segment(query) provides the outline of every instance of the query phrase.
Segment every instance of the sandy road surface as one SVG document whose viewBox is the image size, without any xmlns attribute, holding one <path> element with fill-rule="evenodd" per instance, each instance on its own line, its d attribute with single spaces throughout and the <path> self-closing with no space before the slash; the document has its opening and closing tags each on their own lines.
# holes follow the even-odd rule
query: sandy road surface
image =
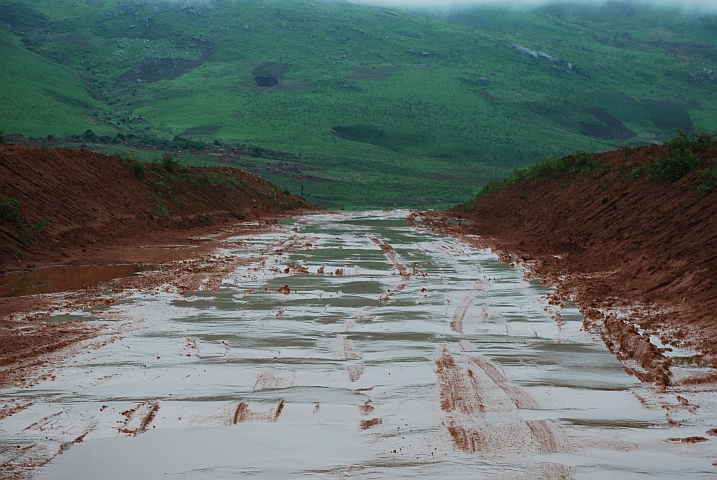
<svg viewBox="0 0 717 480">
<path fill-rule="evenodd" d="M 106 308 L 75 312 L 73 318 L 133 325 L 116 341 L 72 358 L 53 372 L 54 377 L 28 388 L 4 389 L 0 395 L 0 460 L 4 477 L 69 478 L 225 478 L 245 475 L 263 478 L 413 478 L 580 479 L 597 478 L 714 478 L 717 472 L 717 438 L 706 433 L 717 426 L 717 398 L 711 385 L 671 387 L 663 393 L 627 374 L 599 337 L 583 331 L 582 317 L 570 303 L 556 316 L 544 295 L 550 292 L 537 281 L 525 281 L 521 270 L 499 262 L 495 255 L 406 224 L 407 211 L 311 215 L 287 222 L 267 233 L 229 239 L 219 256 L 243 258 L 217 289 L 215 285 L 182 294 L 165 288 L 137 292 Z M 675 361 L 675 368 L 695 372 L 705 367 L 686 361 Z"/>
</svg>

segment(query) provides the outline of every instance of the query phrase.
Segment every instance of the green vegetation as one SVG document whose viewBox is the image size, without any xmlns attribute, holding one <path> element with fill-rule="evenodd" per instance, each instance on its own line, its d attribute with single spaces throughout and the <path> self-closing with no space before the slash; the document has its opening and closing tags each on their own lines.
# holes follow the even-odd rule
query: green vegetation
<svg viewBox="0 0 717 480">
<path fill-rule="evenodd" d="M 51 220 L 47 215 L 44 219 L 30 225 L 29 229 L 25 230 L 20 233 L 20 240 L 25 246 L 38 240 L 40 236 L 46 234 L 46 228 Z"/>
<path fill-rule="evenodd" d="M 700 162 L 695 152 L 707 148 L 714 148 L 714 140 L 717 135 L 704 132 L 697 135 L 678 131 L 675 137 L 663 144 L 668 154 L 658 159 L 650 159 L 644 164 L 630 171 L 628 175 L 633 180 L 640 178 L 644 172 L 648 173 L 653 181 L 660 184 L 675 182 L 699 166 Z M 532 166 L 514 170 L 507 178 L 487 184 L 480 189 L 476 197 L 488 195 L 507 186 L 525 183 L 535 183 L 544 181 L 549 177 L 573 178 L 579 175 L 585 176 L 589 175 L 601 177 L 610 172 L 611 166 L 607 163 L 595 158 L 597 156 L 581 152 L 577 152 L 573 155 L 558 159 L 550 157 Z M 698 191 L 705 196 L 717 187 L 717 167 L 713 164 L 700 172 Z M 467 200 L 459 206 L 470 213 L 475 208 L 471 200 Z M 623 147 L 624 156 L 623 165 L 627 159 L 627 155 L 633 147 Z M 618 173 L 622 174 L 625 166 L 621 166 Z M 519 198 L 526 198 L 523 192 Z"/>
<path fill-rule="evenodd" d="M 698 186 L 698 190 L 702 195 L 706 195 L 710 193 L 717 188 L 717 167 L 714 165 L 712 165 L 707 168 L 701 171 L 699 175 L 700 184 Z"/>
<path fill-rule="evenodd" d="M 140 179 L 143 179 L 145 174 L 145 164 L 131 157 L 127 157 L 127 166 L 131 173 Z"/>
<path fill-rule="evenodd" d="M 4 144 L 6 143 L 5 134 L 4 136 L 4 131 L 0 130 L 0 144 Z"/>
<path fill-rule="evenodd" d="M 4 198 L 2 202 L 0 202 L 0 219 L 10 222 L 15 223 L 19 221 L 19 217 L 21 206 L 19 202 L 16 198 L 8 196 Z"/>
<path fill-rule="evenodd" d="M 717 40 L 717 18 L 615 2 L 599 6 L 551 5 L 525 11 L 484 6 L 436 14 L 419 11 L 395 11 L 343 2 L 300 2 L 285 0 L 209 0 L 196 3 L 40 0 L 33 2 L 6 2 L 0 12 L 0 129 L 42 139 L 50 146 L 58 143 L 46 136 L 73 137 L 79 142 L 108 144 L 97 148 L 149 161 L 155 153 L 137 148 L 150 141 L 160 150 L 182 153 L 188 164 L 222 164 L 220 152 L 209 160 L 190 152 L 218 142 L 247 147 L 251 157 L 233 157 L 231 165 L 244 167 L 293 192 L 304 191 L 306 198 L 333 209 L 394 206 L 439 207 L 451 205 L 475 193 L 475 189 L 547 157 L 561 157 L 577 150 L 594 152 L 665 141 L 678 129 L 686 131 L 717 131 L 714 45 Z M 285 162 L 300 163 L 300 172 L 279 167 Z"/>
<path fill-rule="evenodd" d="M 579 175 L 596 175 L 601 176 L 609 172 L 610 166 L 594 159 L 593 155 L 583 152 L 577 152 L 570 156 L 557 159 L 552 156 L 530 167 L 517 169 L 508 177 L 502 180 L 489 183 L 480 190 L 477 196 L 483 196 L 510 185 L 522 183 L 533 183 L 545 181 L 548 176 L 566 177 L 567 178 Z"/>
<path fill-rule="evenodd" d="M 161 204 L 159 204 L 155 207 L 154 214 L 156 216 L 162 218 L 169 218 L 170 215 L 169 212 L 165 206 Z"/>
<path fill-rule="evenodd" d="M 661 158 L 651 160 L 646 164 L 646 168 L 653 181 L 660 183 L 671 183 L 676 181 L 699 166 L 700 162 L 694 152 L 710 145 L 715 135 L 703 133 L 698 135 L 685 133 L 678 129 L 677 135 L 671 140 L 664 144 L 667 151 L 667 155 Z"/>
<path fill-rule="evenodd" d="M 170 154 L 164 154 L 161 158 L 153 160 L 150 166 L 155 172 L 160 173 L 164 172 L 172 174 L 179 172 L 181 162 L 177 160 Z"/>
</svg>

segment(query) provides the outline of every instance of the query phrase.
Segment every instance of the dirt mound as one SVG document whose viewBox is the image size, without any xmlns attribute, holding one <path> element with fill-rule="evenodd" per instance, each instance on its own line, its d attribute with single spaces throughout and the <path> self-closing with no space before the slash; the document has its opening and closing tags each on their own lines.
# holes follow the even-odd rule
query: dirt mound
<svg viewBox="0 0 717 480">
<path fill-rule="evenodd" d="M 507 262 L 517 261 L 526 264 L 532 273 L 558 287 L 552 303 L 560 304 L 572 297 L 586 315 L 586 326 L 600 332 L 608 345 L 639 378 L 665 385 L 670 383 L 670 362 L 649 338 L 655 334 L 665 346 L 694 348 L 705 359 L 717 366 L 717 226 L 717 190 L 703 195 L 698 191 L 701 170 L 714 167 L 717 156 L 717 143 L 696 152 L 702 166 L 673 183 L 655 183 L 645 171 L 644 166 L 650 159 L 666 157 L 667 152 L 662 145 L 610 152 L 590 157 L 599 170 L 587 173 L 549 172 L 535 181 L 523 181 L 495 190 L 445 214 L 435 214 L 424 218 L 441 230 L 459 236 L 472 243 L 496 249 Z M 621 306 L 630 316 L 613 315 L 609 309 Z M 448 216 L 473 222 L 446 222 Z"/>
<path fill-rule="evenodd" d="M 68 263 L 72 259 L 85 259 L 89 263 L 98 263 L 93 256 L 101 255 L 109 246 L 144 245 L 155 241 L 170 242 L 173 234 L 187 235 L 187 230 L 243 220 L 248 221 L 272 216 L 296 209 L 312 208 L 311 204 L 247 172 L 231 168 L 179 166 L 176 162 L 153 167 L 131 164 L 125 159 L 84 151 L 6 145 L 0 147 L 0 203 L 12 197 L 19 202 L 19 216 L 14 222 L 0 217 L 0 274 L 48 263 Z"/>
</svg>

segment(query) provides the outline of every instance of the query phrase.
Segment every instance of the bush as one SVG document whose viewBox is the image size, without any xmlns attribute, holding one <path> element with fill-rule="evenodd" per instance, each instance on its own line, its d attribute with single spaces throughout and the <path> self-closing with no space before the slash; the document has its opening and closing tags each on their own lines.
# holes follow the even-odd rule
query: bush
<svg viewBox="0 0 717 480">
<path fill-rule="evenodd" d="M 21 205 L 17 199 L 13 197 L 6 197 L 0 204 L 0 218 L 9 222 L 13 222 L 14 223 L 19 221 L 19 214 L 21 209 Z"/>
<path fill-rule="evenodd" d="M 694 151 L 711 145 L 714 135 L 702 133 L 698 136 L 693 133 L 688 135 L 679 129 L 676 136 L 671 140 L 665 143 L 664 146 L 667 151 L 667 155 L 658 159 L 653 159 L 647 162 L 646 168 L 653 181 L 660 183 L 671 183 L 678 180 L 699 166 L 700 162 L 694 153 Z"/>
<path fill-rule="evenodd" d="M 689 151 L 682 152 L 673 152 L 661 158 L 652 160 L 647 163 L 647 170 L 653 181 L 660 183 L 671 183 L 678 180 L 700 165 L 699 160 L 693 152 Z"/>
<path fill-rule="evenodd" d="M 143 180 L 145 172 L 145 168 L 144 163 L 130 157 L 127 157 L 127 166 L 130 172 L 138 178 Z"/>
<path fill-rule="evenodd" d="M 604 175 L 608 172 L 610 168 L 609 164 L 605 164 L 593 159 L 593 155 L 580 151 L 570 156 L 558 159 L 554 157 L 549 157 L 531 167 L 517 169 L 507 178 L 496 182 L 492 182 L 482 187 L 477 196 L 483 196 L 510 185 L 531 182 L 540 182 L 546 180 L 549 174 L 556 176 L 563 175 L 572 176 L 594 174 Z"/>
<path fill-rule="evenodd" d="M 160 204 L 158 205 L 157 205 L 154 211 L 154 215 L 155 215 L 162 218 L 169 218 L 170 215 L 169 212 L 165 206 L 161 204 Z"/>
<path fill-rule="evenodd" d="M 0 130 L 0 144 L 5 144 L 6 142 L 5 138 L 4 131 Z"/>
<path fill-rule="evenodd" d="M 155 158 L 150 165 L 153 170 L 158 173 L 166 172 L 171 173 L 179 172 L 180 161 L 175 159 L 171 154 L 167 153 L 160 158 L 159 159 Z"/>
<path fill-rule="evenodd" d="M 702 195 L 706 195 L 710 193 L 717 188 L 717 166 L 713 165 L 701 171 L 699 175 L 700 184 L 698 186 L 698 190 Z"/>
<path fill-rule="evenodd" d="M 31 225 L 29 230 L 23 231 L 20 235 L 20 241 L 26 245 L 38 240 L 40 236 L 46 234 L 46 227 L 50 221 L 50 218 L 46 216 L 43 220 L 37 222 Z"/>
</svg>

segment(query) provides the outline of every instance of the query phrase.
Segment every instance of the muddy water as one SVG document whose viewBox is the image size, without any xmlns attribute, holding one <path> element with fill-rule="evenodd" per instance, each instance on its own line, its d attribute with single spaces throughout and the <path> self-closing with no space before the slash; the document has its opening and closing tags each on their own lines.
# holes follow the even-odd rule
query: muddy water
<svg viewBox="0 0 717 480">
<path fill-rule="evenodd" d="M 43 293 L 43 294 L 60 292 L 70 289 L 79 288 L 121 277 L 126 277 L 136 273 L 151 270 L 153 266 L 131 264 L 127 265 L 80 266 L 42 268 L 32 272 L 14 274 L 0 277 L 0 298 Z"/>
<path fill-rule="evenodd" d="M 472 249 L 457 241 L 410 228 L 404 220 L 407 211 L 303 216 L 259 237 L 229 239 L 235 246 L 219 253 L 252 259 L 227 278 L 220 289 L 181 295 L 166 291 L 138 292 L 127 302 L 91 314 L 97 320 L 132 322 L 133 328 L 118 341 L 70 360 L 51 380 L 27 389 L 2 391 L 2 401 L 14 412 L 0 421 L 1 456 L 6 465 L 49 463 L 34 470 L 38 478 L 226 478 L 244 475 L 262 478 L 525 478 L 713 478 L 717 472 L 717 439 L 704 433 L 717 425 L 715 395 L 704 387 L 659 393 L 630 377 L 597 337 L 582 331 L 582 318 L 573 305 L 565 308 L 557 322 L 544 297 L 548 290 L 536 281 L 525 281 L 521 270 L 500 263 L 492 253 Z M 682 440 L 700 436 L 707 441 Z"/>
</svg>

